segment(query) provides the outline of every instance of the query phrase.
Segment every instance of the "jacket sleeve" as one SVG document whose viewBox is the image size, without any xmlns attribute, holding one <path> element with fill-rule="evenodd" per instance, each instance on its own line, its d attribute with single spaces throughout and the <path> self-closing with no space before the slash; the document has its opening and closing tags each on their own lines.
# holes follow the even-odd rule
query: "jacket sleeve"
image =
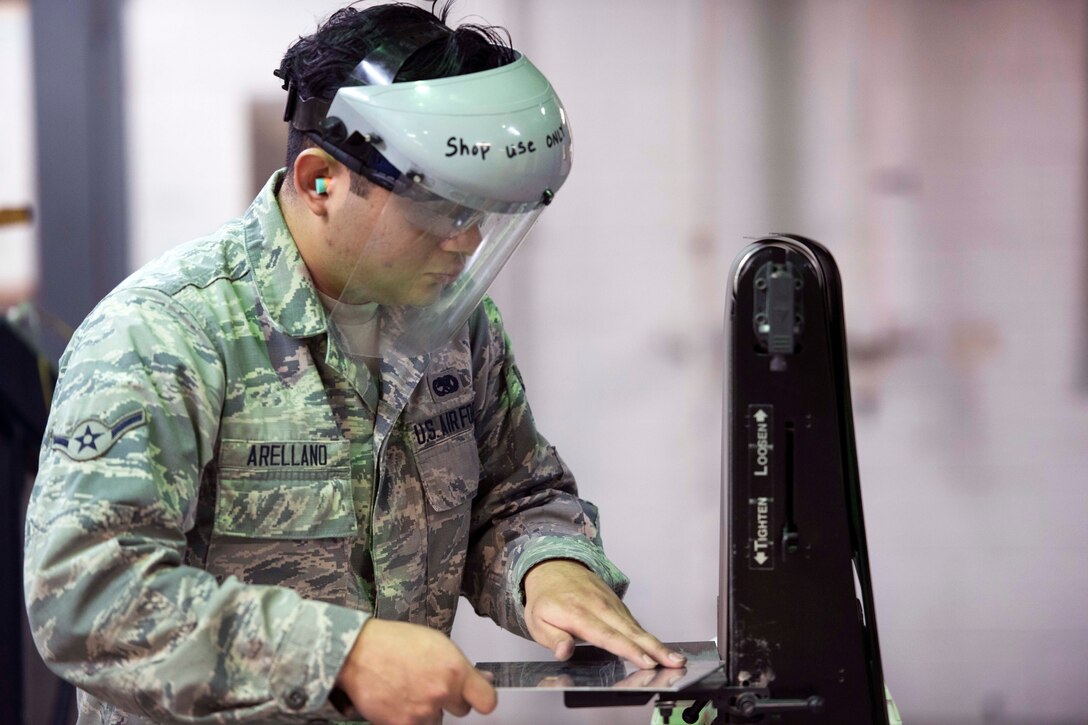
<svg viewBox="0 0 1088 725">
<path fill-rule="evenodd" d="M 65 354 L 27 515 L 24 572 L 25 600 L 33 637 L 44 660 L 58 675 L 107 703 L 157 722 L 278 722 L 339 714 L 327 703 L 333 682 L 367 615 L 344 608 L 304 599 L 286 588 L 246 585 L 231 577 L 220 583 L 208 573 L 185 564 L 186 534 L 193 529 L 202 472 L 213 456 L 225 384 L 219 354 L 202 329 L 174 299 L 153 290 L 127 290 L 104 299 L 81 326 Z"/>
<path fill-rule="evenodd" d="M 485 298 L 474 320 L 472 336 L 477 415 L 475 424 L 481 465 L 480 489 L 474 502 L 464 593 L 478 613 L 493 618 L 500 626 L 527 637 L 521 581 L 532 566 L 550 559 L 578 560 L 596 573 L 621 597 L 625 592 L 629 581 L 605 555 L 599 530 L 598 511 L 592 503 L 579 498 L 575 479 L 554 448 L 538 433 L 498 310 L 489 298 Z"/>
</svg>

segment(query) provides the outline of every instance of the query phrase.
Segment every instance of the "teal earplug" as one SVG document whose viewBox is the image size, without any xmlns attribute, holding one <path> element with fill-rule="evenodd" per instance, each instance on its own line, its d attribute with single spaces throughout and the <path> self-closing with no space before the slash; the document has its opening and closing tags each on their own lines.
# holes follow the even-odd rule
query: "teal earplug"
<svg viewBox="0 0 1088 725">
<path fill-rule="evenodd" d="M 318 177 L 315 181 L 315 190 L 317 194 L 326 194 L 328 190 L 328 183 L 329 179 L 325 177 Z"/>
</svg>

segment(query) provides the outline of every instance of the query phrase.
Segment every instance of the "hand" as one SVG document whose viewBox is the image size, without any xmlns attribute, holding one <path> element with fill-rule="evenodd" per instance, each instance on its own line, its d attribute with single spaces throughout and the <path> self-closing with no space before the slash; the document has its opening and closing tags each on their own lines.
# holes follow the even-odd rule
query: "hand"
<svg viewBox="0 0 1088 725">
<path fill-rule="evenodd" d="M 526 598 L 525 618 L 529 631 L 535 641 L 552 650 L 558 660 L 567 660 L 573 655 L 575 636 L 625 659 L 640 668 L 649 669 L 661 664 L 666 667 L 681 667 L 686 662 L 683 656 L 670 650 L 652 635 L 643 630 L 620 599 L 596 574 L 578 562 L 567 560 L 550 560 L 534 566 L 523 579 Z"/>
<path fill-rule="evenodd" d="M 495 689 L 480 671 L 476 670 L 453 643 L 441 633 L 423 626 L 371 618 L 364 625 L 335 682 L 346 693 L 360 714 L 376 725 L 429 725 L 441 722 L 443 709 L 459 718 L 474 709 L 485 714 L 494 710 L 497 700 Z"/>
</svg>

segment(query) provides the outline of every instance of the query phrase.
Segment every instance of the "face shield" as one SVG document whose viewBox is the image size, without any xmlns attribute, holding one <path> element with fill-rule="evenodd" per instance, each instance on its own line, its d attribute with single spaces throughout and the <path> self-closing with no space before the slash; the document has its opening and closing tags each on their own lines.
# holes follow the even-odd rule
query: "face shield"
<svg viewBox="0 0 1088 725">
<path fill-rule="evenodd" d="M 351 334 L 346 342 L 353 353 L 380 358 L 394 351 L 403 355 L 420 355 L 442 346 L 465 324 L 490 285 L 543 210 L 543 204 L 514 204 L 501 211 L 486 211 L 437 196 L 407 176 L 400 177 L 386 198 L 377 220 L 366 237 L 352 240 L 357 246 L 354 264 L 343 279 L 343 289 L 329 316 L 336 325 L 342 320 L 359 320 L 361 312 L 368 322 L 366 335 Z"/>
<path fill-rule="evenodd" d="M 467 321 L 497 275 L 567 177 L 571 162 L 570 134 L 562 104 L 543 75 L 522 55 L 496 69 L 439 79 L 389 83 L 412 44 L 402 48 L 383 47 L 363 60 L 352 74 L 354 84 L 341 87 L 325 111 L 318 102 L 302 101 L 292 120 L 337 159 L 375 184 L 353 203 L 370 210 L 357 226 L 339 230 L 334 243 L 350 250 L 336 276 L 342 290 L 329 318 L 345 332 L 341 319 L 359 327 L 346 335 L 351 353 L 374 357 L 424 354 L 445 344 Z M 431 33 L 449 32 L 440 26 L 415 42 L 429 42 Z"/>
</svg>

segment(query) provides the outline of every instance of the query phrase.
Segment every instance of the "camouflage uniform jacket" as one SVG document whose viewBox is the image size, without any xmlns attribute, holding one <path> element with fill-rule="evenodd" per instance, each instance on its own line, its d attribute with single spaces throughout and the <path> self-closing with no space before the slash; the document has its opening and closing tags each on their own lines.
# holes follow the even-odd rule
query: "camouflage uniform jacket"
<svg viewBox="0 0 1088 725">
<path fill-rule="evenodd" d="M 34 640 L 50 668 L 80 688 L 80 723 L 281 722 L 346 719 L 328 702 L 339 670 L 367 616 L 415 622 L 449 633 L 459 594 L 506 629 L 525 635 L 520 583 L 529 566 L 559 557 L 581 560 L 621 594 L 627 579 L 603 556 L 593 504 L 579 499 L 570 472 L 536 430 L 496 307 L 486 299 L 451 343 L 425 357 L 387 357 L 381 362 L 380 395 L 367 370 L 344 355 L 275 200 L 275 175 L 244 215 L 211 235 L 178 248 L 131 276 L 101 302 L 79 328 L 64 356 L 26 523 L 25 596 Z"/>
</svg>

